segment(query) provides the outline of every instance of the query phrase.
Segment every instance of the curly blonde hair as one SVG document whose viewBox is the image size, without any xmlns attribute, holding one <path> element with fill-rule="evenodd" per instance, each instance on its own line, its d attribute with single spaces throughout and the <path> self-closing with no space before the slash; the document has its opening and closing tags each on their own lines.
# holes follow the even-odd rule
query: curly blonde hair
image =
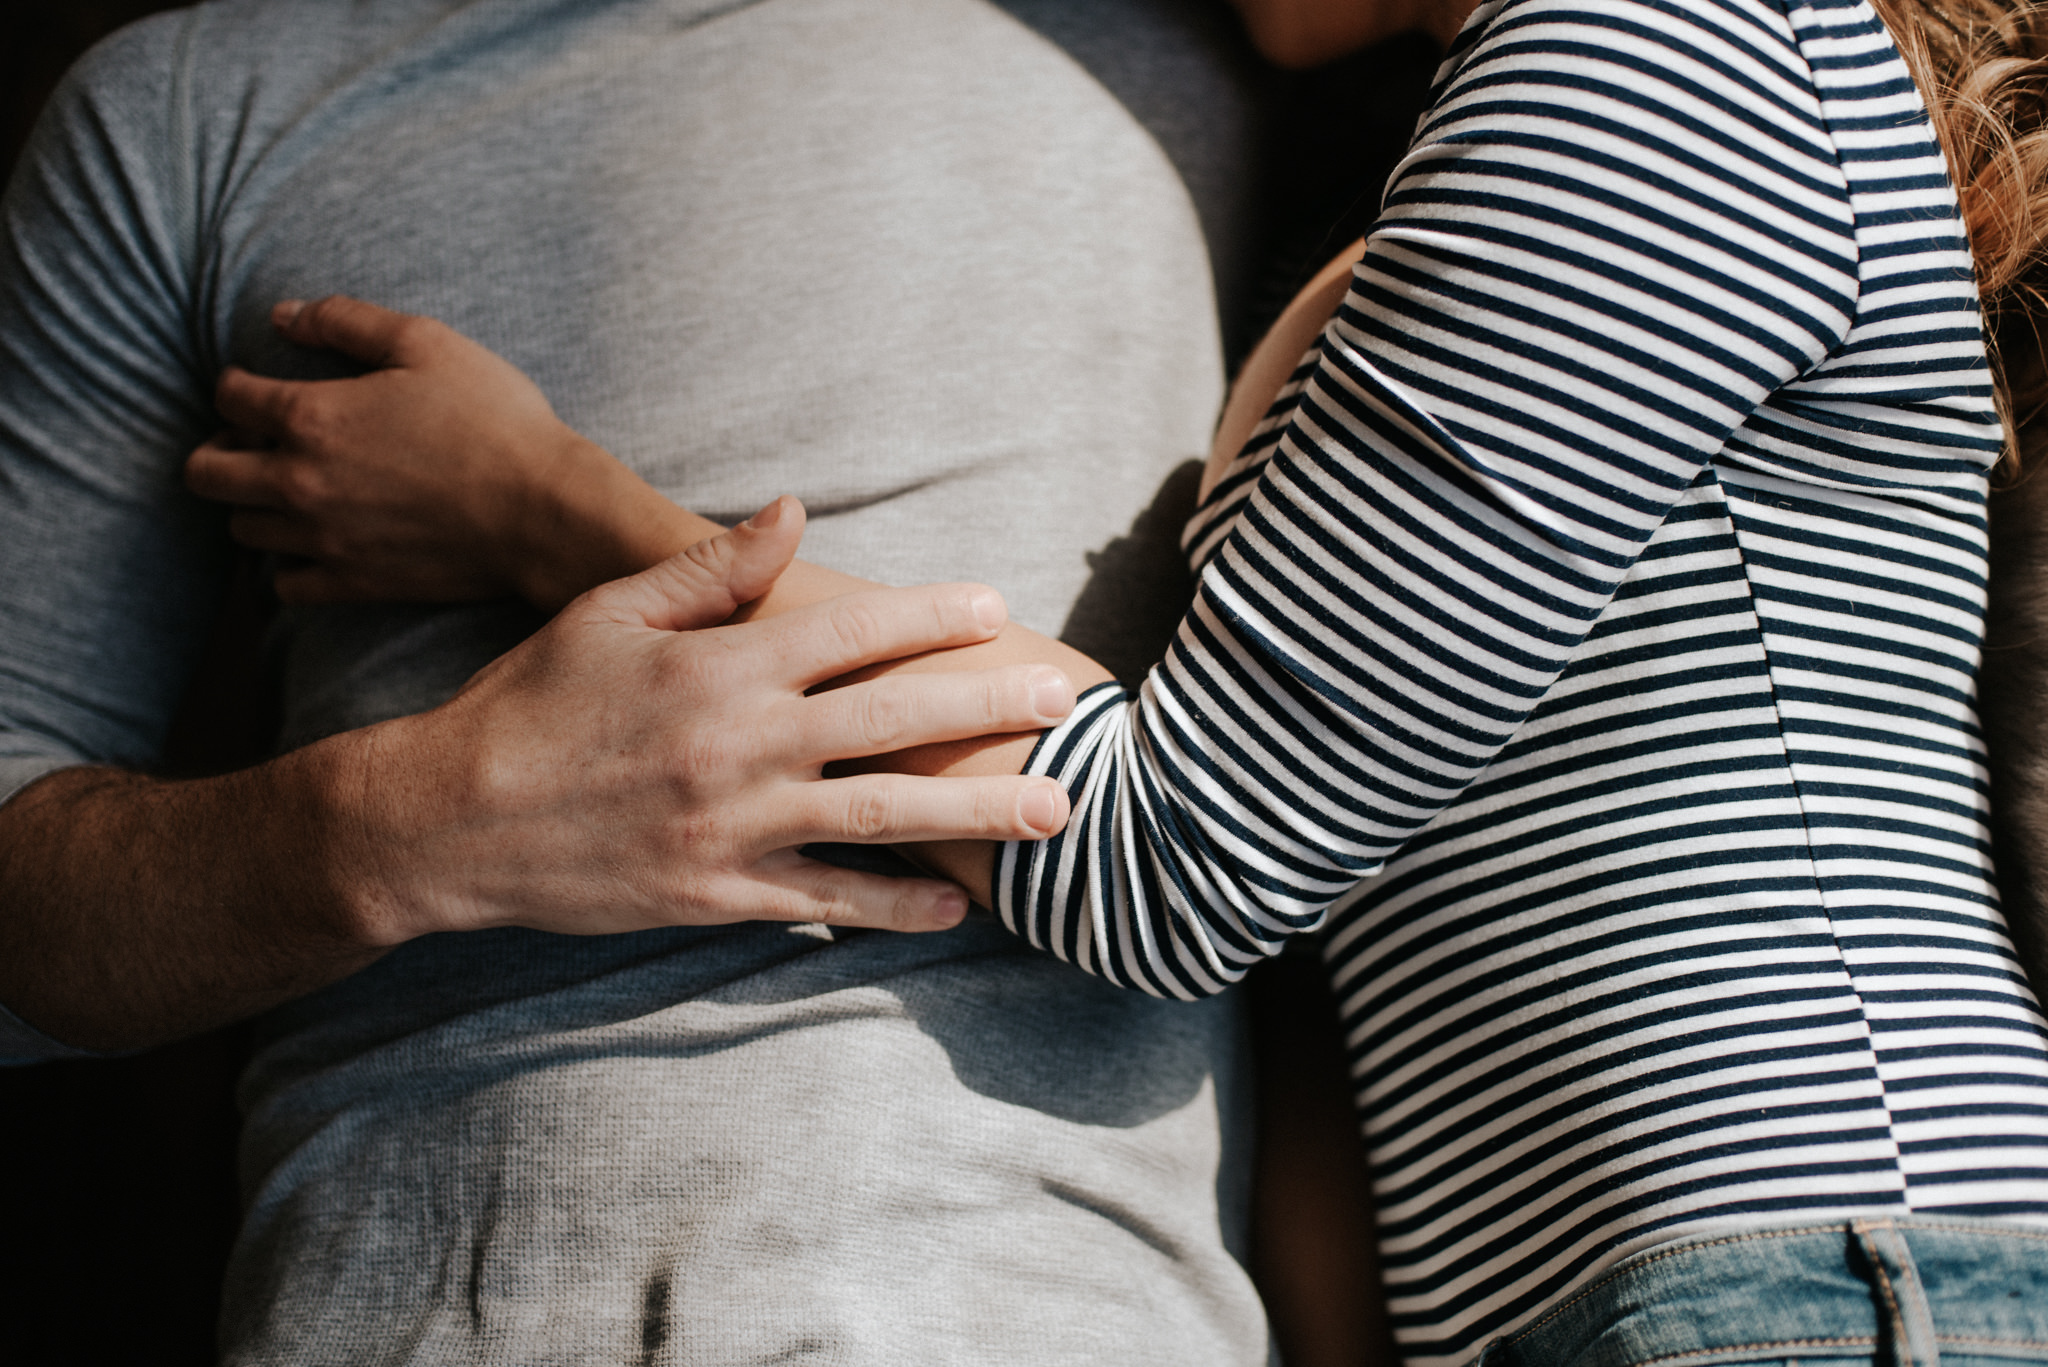
<svg viewBox="0 0 2048 1367">
<path fill-rule="evenodd" d="M 2004 475 L 2016 476 L 2022 448 L 2018 435 L 2048 408 L 2048 356 L 2044 356 L 2044 313 L 2048 313 L 2048 3 L 2000 0 L 1873 0 L 1873 7 L 1891 31 L 1922 94 L 1959 195 L 1976 270 L 2000 414 L 2007 432 Z"/>
</svg>

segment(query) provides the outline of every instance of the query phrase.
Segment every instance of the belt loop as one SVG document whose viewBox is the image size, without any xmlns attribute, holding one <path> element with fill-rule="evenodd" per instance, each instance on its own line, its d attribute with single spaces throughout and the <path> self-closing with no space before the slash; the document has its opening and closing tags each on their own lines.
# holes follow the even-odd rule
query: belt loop
<svg viewBox="0 0 2048 1367">
<path fill-rule="evenodd" d="M 1889 1322 L 1894 1367 L 1939 1367 L 1939 1352 L 1927 1297 L 1903 1231 L 1890 1219 L 1853 1219 L 1849 1226 L 1859 1240 L 1871 1266 L 1874 1288 L 1882 1316 Z"/>
</svg>

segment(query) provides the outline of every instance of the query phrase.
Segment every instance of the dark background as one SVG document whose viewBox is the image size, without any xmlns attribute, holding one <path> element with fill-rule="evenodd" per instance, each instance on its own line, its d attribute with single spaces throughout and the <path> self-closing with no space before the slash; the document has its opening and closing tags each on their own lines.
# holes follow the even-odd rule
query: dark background
<svg viewBox="0 0 2048 1367">
<path fill-rule="evenodd" d="M 133 1057 L 0 1070 L 0 1363 L 21 1367 L 112 1367 L 116 1364 L 204 1367 L 212 1362 L 219 1280 L 235 1224 L 233 1080 L 243 1052 L 236 1032 L 222 1032 Z M 0 13 L 0 178 L 10 169 L 37 113 L 66 67 L 100 36 L 168 5 L 147 0 L 4 0 Z M 253 567 L 245 567 L 209 660 L 176 727 L 167 767 L 184 773 L 231 767 L 250 758 L 262 725 L 252 656 L 259 636 Z"/>
<path fill-rule="evenodd" d="M 0 1365 L 108 1367 L 114 1364 L 205 1367 L 212 1363 L 219 1284 L 235 1223 L 233 1082 L 246 1053 L 240 1031 L 228 1030 L 131 1057 L 0 1070 Z M 1276 78 L 1267 173 L 1270 184 L 1266 269 L 1241 328 L 1254 337 L 1316 267 L 1369 222 L 1381 180 L 1407 140 L 1435 57 L 1426 41 L 1408 38 L 1315 73 Z M 253 560 L 243 560 L 225 601 L 207 655 L 171 735 L 164 768 L 173 775 L 218 772 L 261 759 L 272 718 L 259 643 L 268 609 Z M 140 0 L 0 0 L 0 181 L 5 179 L 45 100 L 67 67 L 99 37 L 171 4 Z M 1336 1053 L 1304 1060 L 1303 1040 L 1329 1036 L 1329 1008 L 1311 959 L 1265 972 L 1258 998 L 1260 1032 L 1290 1042 L 1274 1053 L 1290 1062 L 1265 1079 L 1275 1092 L 1310 1087 L 1309 1074 L 1341 1074 Z M 1291 1136 L 1262 1134 L 1269 1151 L 1286 1149 Z M 1317 1097 L 1341 1097 L 1337 1085 L 1315 1081 Z M 1325 1185 L 1300 1199 L 1330 1200 Z"/>
</svg>

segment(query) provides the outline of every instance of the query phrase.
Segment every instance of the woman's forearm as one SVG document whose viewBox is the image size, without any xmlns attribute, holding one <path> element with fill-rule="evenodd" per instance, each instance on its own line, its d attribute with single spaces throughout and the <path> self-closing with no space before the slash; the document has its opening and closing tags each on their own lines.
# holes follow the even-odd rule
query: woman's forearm
<svg viewBox="0 0 2048 1367">
<path fill-rule="evenodd" d="M 573 454 L 550 496 L 536 503 L 525 595 L 545 608 L 557 607 L 595 584 L 638 571 L 724 530 L 719 524 L 678 506 L 600 448 L 586 442 L 587 450 Z M 1282 314 L 1246 361 L 1221 416 L 1202 483 L 1203 495 L 1223 476 L 1344 297 L 1364 244 L 1360 241 L 1327 264 Z M 991 642 L 892 662 L 844 681 L 900 672 L 960 672 L 1024 663 L 1049 663 L 1064 671 L 1077 693 L 1113 677 L 1105 667 L 1063 643 L 1012 623 Z M 933 775 L 997 775 L 1023 772 L 1038 738 L 1035 732 L 982 737 L 848 762 L 845 768 Z M 872 582 L 799 559 L 766 596 L 741 611 L 743 616 L 773 616 L 871 586 Z M 906 851 L 927 867 L 957 881 L 986 904 L 991 898 L 995 845 L 965 842 L 917 846 Z"/>
</svg>

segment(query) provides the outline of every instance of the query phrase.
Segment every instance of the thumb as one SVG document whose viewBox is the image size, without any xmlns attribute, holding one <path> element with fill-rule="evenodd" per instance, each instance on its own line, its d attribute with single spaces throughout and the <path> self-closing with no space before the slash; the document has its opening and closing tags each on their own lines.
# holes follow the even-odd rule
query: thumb
<svg viewBox="0 0 2048 1367">
<path fill-rule="evenodd" d="M 738 527 L 698 543 L 642 573 L 601 586 L 588 594 L 588 605 L 608 618 L 671 631 L 696 629 L 723 623 L 738 607 L 765 594 L 794 559 L 806 525 L 804 510 L 798 499 L 784 494 Z"/>
<path fill-rule="evenodd" d="M 421 331 L 434 325 L 430 319 L 399 312 L 344 295 L 333 295 L 308 303 L 286 299 L 273 306 L 271 318 L 274 327 L 289 340 L 303 346 L 334 350 L 375 367 L 385 367 L 406 362 L 408 351 L 415 348 Z"/>
</svg>

